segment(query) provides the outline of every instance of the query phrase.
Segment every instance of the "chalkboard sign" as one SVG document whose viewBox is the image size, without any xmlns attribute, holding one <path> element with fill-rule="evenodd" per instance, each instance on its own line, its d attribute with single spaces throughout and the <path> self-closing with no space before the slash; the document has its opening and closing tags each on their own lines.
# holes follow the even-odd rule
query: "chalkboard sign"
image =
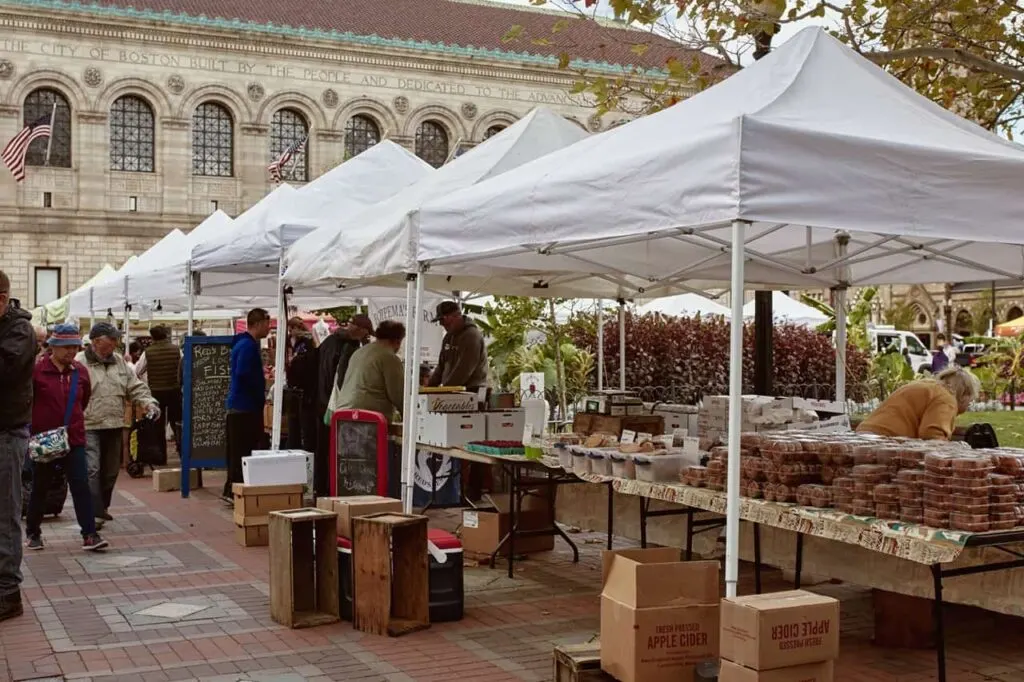
<svg viewBox="0 0 1024 682">
<path fill-rule="evenodd" d="M 225 405 L 230 383 L 230 354 L 233 337 L 227 336 L 186 336 L 183 357 L 183 427 L 181 460 L 182 464 L 182 497 L 189 497 L 189 471 L 194 468 L 226 468 L 226 409 Z"/>
<path fill-rule="evenodd" d="M 331 427 L 331 496 L 376 495 L 387 496 L 389 472 L 387 421 L 381 413 L 363 410 L 342 410 L 332 414 Z"/>
</svg>

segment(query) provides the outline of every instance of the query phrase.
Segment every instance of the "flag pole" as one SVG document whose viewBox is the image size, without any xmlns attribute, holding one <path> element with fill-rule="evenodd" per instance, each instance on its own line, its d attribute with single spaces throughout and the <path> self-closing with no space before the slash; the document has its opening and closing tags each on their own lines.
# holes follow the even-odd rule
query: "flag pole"
<svg viewBox="0 0 1024 682">
<path fill-rule="evenodd" d="M 293 175 L 298 158 L 298 152 L 304 148 L 308 146 L 308 142 L 309 138 L 312 133 L 313 129 L 311 127 L 301 144 L 297 147 L 294 155 L 293 156 L 291 164 L 289 168 L 289 173 Z"/>
<path fill-rule="evenodd" d="M 55 100 L 52 108 L 50 122 L 50 134 L 47 139 L 47 144 L 45 156 L 44 166 L 48 166 L 50 159 L 52 147 L 52 143 L 55 130 L 55 117 L 57 105 L 57 101 Z"/>
<path fill-rule="evenodd" d="M 445 164 L 453 160 L 457 155 L 463 141 L 463 137 L 458 137 L 451 151 L 446 159 Z"/>
</svg>

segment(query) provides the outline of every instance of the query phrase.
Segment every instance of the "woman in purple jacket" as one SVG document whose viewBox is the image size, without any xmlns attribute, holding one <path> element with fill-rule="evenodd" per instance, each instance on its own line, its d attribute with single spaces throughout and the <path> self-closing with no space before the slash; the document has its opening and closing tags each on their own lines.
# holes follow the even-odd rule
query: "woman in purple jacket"
<svg viewBox="0 0 1024 682">
<path fill-rule="evenodd" d="M 85 448 L 86 440 L 84 412 L 91 395 L 90 376 L 87 369 L 74 359 L 81 347 L 81 336 L 78 328 L 70 323 L 56 326 L 48 342 L 48 351 L 41 356 L 35 366 L 33 378 L 34 397 L 32 415 L 31 434 L 38 434 L 64 426 L 69 398 L 74 397 L 67 430 L 69 455 L 49 463 L 32 462 L 33 478 L 26 519 L 27 549 L 40 550 L 44 547 L 41 535 L 41 524 L 47 492 L 50 488 L 56 465 L 63 464 L 83 540 L 82 549 L 90 551 L 103 550 L 109 545 L 96 531 L 92 498 L 89 490 Z M 73 381 L 77 381 L 77 389 L 72 392 Z"/>
</svg>

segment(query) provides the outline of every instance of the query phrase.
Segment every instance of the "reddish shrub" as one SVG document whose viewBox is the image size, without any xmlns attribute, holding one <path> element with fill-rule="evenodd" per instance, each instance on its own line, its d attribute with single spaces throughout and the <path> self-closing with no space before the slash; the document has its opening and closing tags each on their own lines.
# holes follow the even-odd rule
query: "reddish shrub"
<svg viewBox="0 0 1024 682">
<path fill-rule="evenodd" d="M 626 378 L 628 387 L 653 387 L 649 397 L 670 400 L 692 400 L 704 394 L 726 392 L 728 385 L 729 323 L 721 318 L 676 318 L 653 314 L 639 316 L 628 314 L 626 320 L 627 357 Z M 834 397 L 835 355 L 830 338 L 811 329 L 788 324 L 775 326 L 773 341 L 773 374 L 776 394 L 826 399 Z M 605 381 L 608 386 L 618 385 L 619 357 L 618 320 L 610 320 L 605 323 L 604 352 Z M 847 353 L 847 375 L 848 397 L 856 399 L 868 375 L 869 360 L 866 354 L 850 346 Z M 752 324 L 746 324 L 744 331 L 744 392 L 752 392 L 754 375 L 754 332 Z M 571 326 L 570 336 L 578 347 L 596 350 L 595 326 L 591 320 L 579 320 Z"/>
</svg>

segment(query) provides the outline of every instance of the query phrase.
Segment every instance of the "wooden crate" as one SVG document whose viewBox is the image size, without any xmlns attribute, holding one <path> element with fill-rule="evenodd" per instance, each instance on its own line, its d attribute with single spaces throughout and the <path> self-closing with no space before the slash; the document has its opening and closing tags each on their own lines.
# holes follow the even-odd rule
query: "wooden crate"
<svg viewBox="0 0 1024 682">
<path fill-rule="evenodd" d="M 265 524 L 263 525 L 254 525 L 244 526 L 236 525 L 235 537 L 238 544 L 245 547 L 267 546 L 269 543 L 269 526 Z"/>
<path fill-rule="evenodd" d="M 429 569 L 427 545 L 427 517 L 387 512 L 353 518 L 353 591 L 355 595 L 353 609 L 353 625 L 355 629 L 372 634 L 397 636 L 429 627 Z"/>
<path fill-rule="evenodd" d="M 275 622 L 293 628 L 312 627 L 339 621 L 338 567 L 335 513 L 312 508 L 285 511 L 276 511 L 269 514 L 271 616 Z"/>
<path fill-rule="evenodd" d="M 234 500 L 234 521 L 237 526 L 261 526 L 269 524 L 269 512 L 297 509 L 303 507 L 303 484 L 277 485 L 249 485 L 241 483 L 235 483 L 232 488 Z"/>
<path fill-rule="evenodd" d="M 554 682 L 612 682 L 615 678 L 601 670 L 600 641 L 590 642 L 591 643 L 568 645 L 559 645 L 554 648 Z"/>
<path fill-rule="evenodd" d="M 643 415 L 613 416 L 585 413 L 577 413 L 574 419 L 573 429 L 575 433 L 586 435 L 594 433 L 603 433 L 621 435 L 623 430 L 631 430 L 637 433 L 648 433 L 655 436 L 664 434 L 664 418 L 659 415 Z"/>
</svg>

